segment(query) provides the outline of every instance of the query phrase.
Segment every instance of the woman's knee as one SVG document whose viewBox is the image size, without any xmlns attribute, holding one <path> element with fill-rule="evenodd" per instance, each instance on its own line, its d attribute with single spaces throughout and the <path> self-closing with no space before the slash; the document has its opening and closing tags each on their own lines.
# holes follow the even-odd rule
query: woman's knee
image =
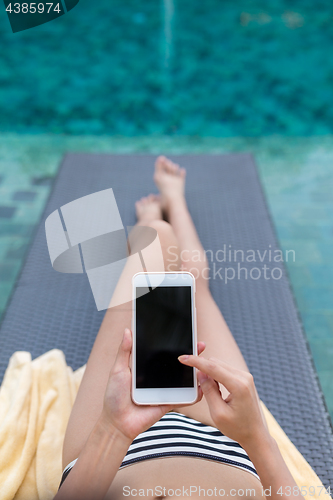
<svg viewBox="0 0 333 500">
<path fill-rule="evenodd" d="M 176 271 L 180 269 L 181 265 L 178 240 L 171 225 L 167 222 L 163 220 L 154 220 L 146 225 L 156 230 L 159 240 L 163 256 L 166 271 Z"/>
<path fill-rule="evenodd" d="M 145 224 L 148 227 L 150 227 L 156 230 L 160 238 L 165 239 L 169 239 L 169 238 L 174 236 L 175 237 L 173 229 L 171 225 L 171 224 L 166 221 L 158 219 L 157 219 Z"/>
<path fill-rule="evenodd" d="M 176 271 L 182 269 L 191 272 L 194 276 L 198 285 L 207 288 L 209 287 L 209 265 L 205 253 L 200 249 L 188 250 L 179 248 L 179 243 L 172 227 L 169 223 L 163 220 L 155 220 L 146 225 L 157 231 L 161 245 L 165 264 L 166 271 Z"/>
</svg>

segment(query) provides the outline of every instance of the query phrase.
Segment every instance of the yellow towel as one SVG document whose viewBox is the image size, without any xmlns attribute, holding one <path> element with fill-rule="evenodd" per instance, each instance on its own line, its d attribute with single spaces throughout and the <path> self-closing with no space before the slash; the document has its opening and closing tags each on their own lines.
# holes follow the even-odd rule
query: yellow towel
<svg viewBox="0 0 333 500">
<path fill-rule="evenodd" d="M 84 366 L 75 372 L 66 365 L 64 354 L 60 351 L 54 349 L 32 361 L 29 352 L 16 352 L 11 358 L 0 391 L 0 500 L 51 500 L 57 491 L 62 473 L 62 445 L 66 427 L 72 406 L 84 371 Z M 326 500 L 331 497 L 324 495 L 325 490 L 320 480 L 280 427 L 267 408 L 263 405 L 264 411 L 270 432 L 278 443 L 282 454 L 298 485 L 304 487 L 304 494 L 311 486 L 315 488 L 315 495 L 304 495 L 309 500 Z"/>
<path fill-rule="evenodd" d="M 67 366 L 63 353 L 58 350 L 52 350 L 32 361 L 29 352 L 16 352 L 11 358 L 0 391 L 0 500 L 10 500 L 14 498 L 18 500 L 45 500 L 52 499 L 58 488 L 61 475 L 62 463 L 62 445 L 67 423 L 79 384 L 84 370 L 80 369 L 76 374 Z"/>
</svg>

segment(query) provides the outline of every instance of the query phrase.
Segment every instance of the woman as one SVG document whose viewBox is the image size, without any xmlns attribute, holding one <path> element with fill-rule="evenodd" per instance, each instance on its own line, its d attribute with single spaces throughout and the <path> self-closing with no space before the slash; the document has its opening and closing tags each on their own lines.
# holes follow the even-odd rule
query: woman
<svg viewBox="0 0 333 500">
<path fill-rule="evenodd" d="M 209 290 L 209 271 L 205 254 L 187 207 L 184 194 L 185 170 L 164 157 L 160 157 L 156 160 L 154 179 L 160 192 L 159 196 L 151 195 L 136 202 L 138 225 L 149 226 L 157 231 L 163 252 L 164 270 L 154 253 L 148 256 L 150 271 L 166 271 L 189 270 L 196 276 L 196 294 L 198 349 L 199 356 L 181 356 L 178 361 L 198 369 L 199 399 L 194 405 L 177 407 L 163 406 L 137 406 L 132 402 L 130 392 L 131 385 L 130 360 L 132 340 L 128 327 L 131 323 L 131 303 L 108 309 L 93 347 L 68 425 L 63 448 L 63 463 L 66 468 L 56 499 L 117 499 L 126 496 L 141 496 L 153 498 L 215 496 L 250 497 L 270 496 L 274 499 L 299 497 L 298 488 L 284 462 L 275 441 L 270 437 L 261 410 L 255 386 L 244 359 Z M 127 263 L 118 284 L 118 291 L 130 290 L 132 276 L 137 270 Z M 134 253 L 136 242 L 132 238 L 130 251 Z M 168 221 L 162 220 L 162 212 Z"/>
</svg>

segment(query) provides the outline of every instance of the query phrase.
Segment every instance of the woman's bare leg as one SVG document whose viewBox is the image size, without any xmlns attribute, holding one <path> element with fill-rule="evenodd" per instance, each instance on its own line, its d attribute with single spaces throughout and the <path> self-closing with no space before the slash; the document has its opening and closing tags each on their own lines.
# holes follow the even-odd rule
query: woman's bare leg
<svg viewBox="0 0 333 500">
<path fill-rule="evenodd" d="M 155 266 L 156 271 L 185 269 L 191 271 L 196 277 L 196 299 L 198 340 L 204 341 L 207 346 L 203 354 L 206 357 L 215 356 L 241 369 L 248 370 L 245 361 L 233 337 L 209 291 L 209 273 L 204 251 L 187 208 L 184 196 L 185 171 L 163 158 L 158 158 L 155 173 L 155 180 L 161 192 L 160 201 L 153 195 L 139 201 L 136 206 L 139 220 L 138 225 L 149 226 L 157 230 L 162 249 L 164 260 L 163 270 L 153 254 L 149 256 L 150 269 Z M 64 442 L 63 457 L 64 466 L 78 456 L 99 416 L 102 408 L 106 384 L 125 328 L 131 325 L 132 305 L 128 303 L 108 309 L 106 313 L 88 361 L 86 370 L 71 414 Z M 175 408 L 180 412 L 205 423 L 213 425 L 206 402 L 202 401 L 191 406 Z M 131 288 L 131 278 L 135 270 L 125 269 L 119 281 L 119 288 Z M 160 202 L 169 220 L 170 224 L 161 220 Z"/>
<path fill-rule="evenodd" d="M 70 417 L 65 437 L 63 449 L 63 465 L 65 466 L 77 457 L 82 449 L 102 410 L 105 391 L 111 368 L 114 362 L 125 328 L 131 327 L 132 311 L 132 303 L 128 302 L 108 309 L 96 338 Z M 145 256 L 145 262 L 149 270 L 163 272 L 170 263 L 168 259 L 167 249 L 170 245 L 176 248 L 173 252 L 177 252 L 178 243 L 170 224 L 162 220 L 160 205 L 155 196 L 152 195 L 137 202 L 136 207 L 138 218 L 138 225 L 149 226 L 157 231 L 163 255 L 162 263 L 158 255 L 154 252 Z M 133 274 L 142 270 L 142 268 L 136 268 L 128 262 L 125 267 L 118 283 L 115 295 L 118 289 L 127 296 L 131 297 L 132 279 Z M 130 235 L 129 239 L 132 253 L 136 252 L 135 243 Z M 180 264 L 179 258 L 177 263 L 172 262 L 179 270 Z"/>
<path fill-rule="evenodd" d="M 163 210 L 174 231 L 179 243 L 180 253 L 182 264 L 182 269 L 192 272 L 196 278 L 197 340 L 206 342 L 206 348 L 202 356 L 207 357 L 216 357 L 240 369 L 248 371 L 247 365 L 233 336 L 211 294 L 209 288 L 209 272 L 207 259 L 186 204 L 184 193 L 185 175 L 185 170 L 164 157 L 159 157 L 156 162 L 154 179 L 161 193 L 161 202 Z M 176 408 L 181 412 L 191 417 L 208 424 L 213 425 L 205 399 L 192 406 Z M 221 387 L 223 397 L 228 394 L 225 388 Z"/>
</svg>

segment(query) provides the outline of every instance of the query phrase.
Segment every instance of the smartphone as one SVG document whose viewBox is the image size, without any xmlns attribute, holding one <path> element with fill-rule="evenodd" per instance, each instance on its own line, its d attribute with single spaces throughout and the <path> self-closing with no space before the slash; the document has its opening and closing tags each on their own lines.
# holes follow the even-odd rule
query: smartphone
<svg viewBox="0 0 333 500">
<path fill-rule="evenodd" d="M 132 362 L 132 399 L 136 404 L 141 405 L 175 404 L 179 405 L 193 403 L 197 399 L 198 391 L 196 375 L 196 369 L 179 363 L 178 356 L 184 354 L 197 354 L 196 323 L 195 294 L 195 278 L 190 272 L 176 272 L 152 273 L 142 272 L 133 276 L 133 310 L 132 325 L 133 339 Z"/>
</svg>

